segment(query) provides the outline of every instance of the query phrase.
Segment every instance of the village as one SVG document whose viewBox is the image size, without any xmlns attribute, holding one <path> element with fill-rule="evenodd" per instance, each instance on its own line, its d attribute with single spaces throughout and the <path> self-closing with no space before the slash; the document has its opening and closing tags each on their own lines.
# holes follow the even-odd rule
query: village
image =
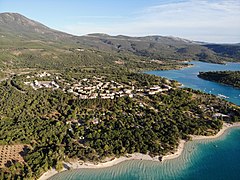
<svg viewBox="0 0 240 180">
<path fill-rule="evenodd" d="M 94 99 L 98 98 L 105 99 L 112 99 L 127 96 L 131 98 L 135 96 L 140 96 L 153 95 L 157 93 L 167 91 L 171 89 L 172 87 L 166 84 L 161 84 L 150 87 L 138 88 L 133 85 L 126 84 L 122 84 L 114 81 L 113 80 L 109 81 L 104 77 L 97 77 L 93 76 L 92 78 L 86 78 L 79 80 L 75 80 L 71 83 L 67 82 L 63 79 L 58 76 L 53 77 L 54 80 L 46 81 L 36 80 L 42 78 L 54 76 L 49 73 L 44 72 L 33 76 L 27 76 L 27 79 L 35 79 L 31 81 L 24 82 L 25 85 L 29 85 L 35 90 L 42 88 L 60 89 L 64 92 L 73 94 L 81 99 Z M 58 82 L 62 84 L 60 86 Z"/>
</svg>

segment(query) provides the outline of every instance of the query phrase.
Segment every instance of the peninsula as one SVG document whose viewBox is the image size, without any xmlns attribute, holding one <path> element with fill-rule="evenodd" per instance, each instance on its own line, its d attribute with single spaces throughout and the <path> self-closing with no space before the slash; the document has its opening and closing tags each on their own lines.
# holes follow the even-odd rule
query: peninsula
<svg viewBox="0 0 240 180">
<path fill-rule="evenodd" d="M 130 154 L 117 158 L 109 158 L 102 162 L 97 163 L 87 162 L 80 162 L 78 161 L 64 162 L 65 169 L 64 167 L 61 171 L 61 172 L 66 171 L 70 169 L 72 170 L 75 169 L 92 168 L 90 169 L 103 168 L 110 167 L 118 164 L 125 161 L 134 160 L 154 161 L 159 162 L 159 158 L 163 161 L 164 161 L 177 158 L 181 155 L 184 150 L 184 146 L 188 141 L 181 140 L 177 149 L 175 153 L 171 154 L 161 157 L 158 156 L 152 157 L 148 155 L 139 153 Z M 216 135 L 210 136 L 192 136 L 191 139 L 192 141 L 197 140 L 213 139 L 218 138 L 223 135 L 229 129 L 233 127 L 240 127 L 240 123 L 238 122 L 239 123 L 227 124 L 229 123 L 224 123 L 223 127 Z M 42 175 L 39 179 L 40 180 L 46 180 L 58 173 L 60 172 L 55 169 L 54 168 L 50 170 L 49 170 Z"/>
<path fill-rule="evenodd" d="M 198 78 L 199 77 L 203 79 L 220 83 L 227 85 L 234 86 L 232 87 L 240 88 L 240 71 L 217 71 L 213 72 L 199 72 Z"/>
</svg>

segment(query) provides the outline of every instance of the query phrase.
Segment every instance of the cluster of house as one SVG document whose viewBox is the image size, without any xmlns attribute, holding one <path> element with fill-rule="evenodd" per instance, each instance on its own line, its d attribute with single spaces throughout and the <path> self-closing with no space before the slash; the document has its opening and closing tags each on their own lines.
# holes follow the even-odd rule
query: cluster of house
<svg viewBox="0 0 240 180">
<path fill-rule="evenodd" d="M 72 84 L 68 90 L 67 91 L 68 93 L 72 93 L 77 96 L 81 99 L 94 99 L 98 98 L 105 99 L 113 99 L 119 97 L 127 96 L 131 98 L 135 96 L 136 95 L 142 95 L 140 96 L 148 95 L 152 95 L 160 92 L 167 91 L 172 88 L 171 86 L 164 84 L 161 87 L 156 85 L 157 86 L 149 87 L 151 88 L 146 87 L 143 89 L 139 89 L 135 88 L 135 86 L 124 85 L 114 81 L 108 81 L 102 77 L 100 78 L 94 77 L 90 79 L 85 78 L 81 80 L 77 83 Z"/>
<path fill-rule="evenodd" d="M 113 99 L 116 97 L 121 97 L 126 96 L 133 97 L 132 91 L 134 90 L 134 87 L 128 87 L 117 82 L 113 81 L 108 81 L 102 77 L 100 78 L 95 77 L 88 79 L 86 78 L 81 80 L 76 83 L 72 84 L 69 89 L 65 90 L 69 93 L 72 93 L 77 96 L 81 99 L 93 99 L 97 98 L 106 99 Z"/>
<path fill-rule="evenodd" d="M 61 87 L 54 81 L 41 81 L 35 80 L 33 81 L 24 82 L 25 85 L 29 85 L 35 90 L 42 88 L 48 88 L 57 89 Z M 44 72 L 39 74 L 38 74 L 34 76 L 27 76 L 26 78 L 28 79 L 37 77 L 40 78 L 46 77 L 50 77 L 52 75 L 49 73 Z M 56 79 L 58 78 L 57 76 Z"/>
<path fill-rule="evenodd" d="M 64 80 L 59 80 L 64 83 L 64 87 L 60 87 L 60 86 L 55 80 L 49 81 L 41 81 L 35 80 L 31 82 L 24 82 L 24 84 L 29 85 L 34 89 L 36 90 L 40 88 L 46 88 L 59 89 L 59 88 L 63 91 L 68 93 L 72 93 L 76 96 L 77 96 L 81 99 L 94 99 L 98 98 L 105 99 L 114 99 L 114 98 L 127 96 L 131 98 L 135 96 L 136 95 L 144 96 L 145 95 L 153 95 L 160 92 L 167 91 L 172 88 L 172 87 L 166 84 L 161 85 L 161 87 L 157 85 L 151 87 L 147 87 L 140 89 L 135 88 L 135 86 L 125 85 L 119 83 L 114 81 L 109 81 L 105 79 L 107 78 L 101 77 L 94 77 L 90 78 L 85 78 L 79 81 L 75 80 L 72 84 L 64 82 Z M 38 77 L 42 78 L 45 77 L 49 77 L 52 75 L 51 74 L 44 72 L 40 74 L 38 74 L 34 77 Z M 56 77 L 54 78 L 57 80 L 60 78 Z M 26 77 L 29 78 L 33 78 L 31 77 Z"/>
<path fill-rule="evenodd" d="M 54 81 L 41 81 L 35 80 L 32 82 L 24 82 L 25 85 L 29 85 L 35 90 L 42 88 L 47 88 L 58 89 L 60 86 Z"/>
<path fill-rule="evenodd" d="M 44 72 L 43 73 L 39 73 L 34 76 L 33 74 L 33 76 L 29 76 L 29 74 L 26 78 L 28 79 L 36 77 L 41 77 L 39 78 L 45 77 L 49 77 L 52 75 L 50 73 Z"/>
<path fill-rule="evenodd" d="M 166 84 L 163 84 L 161 87 L 157 85 L 154 86 L 149 88 L 147 88 L 143 91 L 149 95 L 153 95 L 157 93 L 170 90 L 172 87 Z"/>
</svg>

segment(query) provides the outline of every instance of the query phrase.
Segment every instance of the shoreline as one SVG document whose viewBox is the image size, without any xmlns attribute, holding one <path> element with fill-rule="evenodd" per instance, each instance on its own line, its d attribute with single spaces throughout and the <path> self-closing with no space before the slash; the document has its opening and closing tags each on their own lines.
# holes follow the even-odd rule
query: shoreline
<svg viewBox="0 0 240 180">
<path fill-rule="evenodd" d="M 202 140 L 211 139 L 215 139 L 223 135 L 226 131 L 227 130 L 230 128 L 236 127 L 240 127 L 240 122 L 237 122 L 232 124 L 228 123 L 223 123 L 223 127 L 222 128 L 216 135 L 210 136 L 199 136 L 193 135 L 191 136 L 193 141 L 196 140 Z"/>
<path fill-rule="evenodd" d="M 72 170 L 77 169 L 86 169 L 86 168 L 90 169 L 101 168 L 105 168 L 113 166 L 125 161 L 132 160 L 144 160 L 160 162 L 160 163 L 164 161 L 174 159 L 179 157 L 182 153 L 184 149 L 186 141 L 184 140 L 180 140 L 178 147 L 175 153 L 163 156 L 161 161 L 159 161 L 159 156 L 151 157 L 148 155 L 139 153 L 129 154 L 126 155 L 118 158 L 113 158 L 115 159 L 110 158 L 104 162 L 97 163 L 88 162 L 84 162 L 84 163 L 76 161 L 77 162 L 63 162 L 64 168 L 60 171 L 59 172 L 54 169 L 49 170 L 42 175 L 38 180 L 46 180 L 60 172 L 66 171 L 70 169 Z M 200 140 L 215 139 L 223 135 L 226 131 L 227 130 L 234 127 L 240 127 L 240 122 L 236 122 L 238 123 L 228 124 L 230 123 L 224 123 L 222 128 L 216 135 L 210 136 L 203 136 L 191 135 L 192 139 L 191 141 Z"/>
</svg>

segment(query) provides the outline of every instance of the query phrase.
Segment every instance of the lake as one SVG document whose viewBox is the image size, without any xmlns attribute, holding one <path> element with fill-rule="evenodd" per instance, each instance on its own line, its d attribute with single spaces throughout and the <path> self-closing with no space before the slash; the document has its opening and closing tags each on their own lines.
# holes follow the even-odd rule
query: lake
<svg viewBox="0 0 240 180">
<path fill-rule="evenodd" d="M 149 71 L 145 73 L 150 74 L 151 74 L 164 77 L 178 81 L 184 85 L 184 87 L 189 87 L 193 89 L 200 90 L 204 92 L 216 95 L 220 94 L 224 95 L 230 98 L 225 99 L 236 104 L 240 105 L 240 89 L 234 88 L 230 86 L 225 85 L 209 81 L 198 78 L 197 76 L 200 71 L 204 72 L 207 71 L 219 71 L 230 70 L 235 71 L 240 70 L 240 63 L 229 63 L 225 65 L 215 64 L 200 62 L 191 62 L 189 63 L 194 65 L 194 66 L 190 68 L 186 68 L 178 70 L 160 71 Z"/>
</svg>

